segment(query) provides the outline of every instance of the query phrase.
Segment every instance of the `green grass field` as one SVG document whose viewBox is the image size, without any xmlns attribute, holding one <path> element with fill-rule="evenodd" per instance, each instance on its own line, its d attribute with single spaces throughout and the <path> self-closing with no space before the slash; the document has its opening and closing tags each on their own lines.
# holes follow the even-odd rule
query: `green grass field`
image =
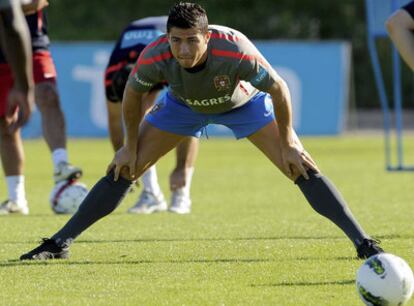
<svg viewBox="0 0 414 306">
<path fill-rule="evenodd" d="M 166 213 L 145 216 L 127 215 L 126 210 L 138 197 L 139 191 L 131 192 L 114 213 L 100 221 L 82 235 L 71 248 L 71 259 L 64 261 L 36 262 L 20 262 L 16 259 L 24 252 L 36 246 L 39 239 L 51 235 L 64 224 L 69 216 L 55 216 L 50 209 L 48 199 L 52 184 L 52 167 L 49 153 L 43 141 L 25 141 L 27 161 L 26 185 L 31 212 L 29 216 L 2 216 L 0 231 L 0 305 L 330 305 L 362 305 L 357 295 L 354 282 L 355 274 L 362 261 L 356 260 L 353 246 L 338 229 L 311 209 L 296 186 L 287 180 L 248 142 L 222 139 L 202 140 L 192 187 L 193 212 L 185 216 Z M 380 239 L 385 250 L 405 258 L 414 268 L 414 186 L 414 173 L 388 173 L 384 170 L 382 136 L 351 136 L 336 138 L 304 138 L 304 143 L 325 174 L 333 180 L 348 201 L 352 210 L 368 233 Z M 82 180 L 90 187 L 102 175 L 112 155 L 108 140 L 70 140 L 69 147 L 71 162 L 84 168 L 85 175 Z M 159 180 L 168 198 L 168 174 L 174 163 L 174 155 L 170 154 L 158 164 Z M 0 180 L 1 197 L 6 196 L 4 180 Z M 409 155 L 414 156 L 414 146 L 410 146 Z"/>
</svg>

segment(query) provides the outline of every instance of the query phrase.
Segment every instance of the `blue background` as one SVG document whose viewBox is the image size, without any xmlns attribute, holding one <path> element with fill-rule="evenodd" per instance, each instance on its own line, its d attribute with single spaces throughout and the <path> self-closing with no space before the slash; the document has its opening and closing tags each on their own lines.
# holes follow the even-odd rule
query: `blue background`
<svg viewBox="0 0 414 306">
<path fill-rule="evenodd" d="M 270 41 L 255 41 L 256 45 L 270 63 L 287 82 L 291 90 L 294 115 L 294 126 L 298 133 L 304 135 L 334 135 L 342 132 L 347 111 L 349 84 L 350 50 L 348 44 L 341 42 L 292 42 Z M 58 85 L 62 106 L 66 119 L 67 130 L 70 137 L 107 137 L 106 109 L 103 82 L 103 73 L 113 45 L 109 43 L 54 43 L 51 49 L 58 72 Z M 23 137 L 41 137 L 40 114 L 36 111 L 28 124 L 23 130 Z M 232 135 L 224 126 L 210 126 L 207 134 L 223 136 Z"/>
</svg>

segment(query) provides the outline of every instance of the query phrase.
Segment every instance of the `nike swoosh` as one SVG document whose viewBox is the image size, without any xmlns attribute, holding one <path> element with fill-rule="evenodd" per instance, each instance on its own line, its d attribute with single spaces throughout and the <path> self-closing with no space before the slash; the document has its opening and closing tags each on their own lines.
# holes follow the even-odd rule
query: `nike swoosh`
<svg viewBox="0 0 414 306">
<path fill-rule="evenodd" d="M 274 111 L 271 110 L 267 111 L 265 114 L 264 112 L 264 117 L 268 117 L 272 115 L 274 113 L 272 112 Z"/>
</svg>

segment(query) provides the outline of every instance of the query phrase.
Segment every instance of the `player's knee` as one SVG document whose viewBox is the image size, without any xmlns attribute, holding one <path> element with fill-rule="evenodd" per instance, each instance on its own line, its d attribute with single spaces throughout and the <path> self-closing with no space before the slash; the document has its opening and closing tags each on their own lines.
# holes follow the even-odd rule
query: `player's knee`
<svg viewBox="0 0 414 306">
<path fill-rule="evenodd" d="M 58 108 L 60 107 L 59 102 L 59 98 L 56 86 L 52 83 L 48 82 L 46 82 L 36 86 L 36 103 L 40 110 L 40 111 L 49 109 L 54 108 Z"/>
<path fill-rule="evenodd" d="M 4 117 L 1 117 L 0 120 L 0 141 L 2 141 L 4 142 L 15 137 L 15 134 L 18 133 L 19 130 L 13 133 L 10 133 L 10 131 Z"/>
<path fill-rule="evenodd" d="M 1 136 L 7 129 L 7 127 L 6 122 L 4 117 L 0 117 L 0 130 Z"/>
</svg>

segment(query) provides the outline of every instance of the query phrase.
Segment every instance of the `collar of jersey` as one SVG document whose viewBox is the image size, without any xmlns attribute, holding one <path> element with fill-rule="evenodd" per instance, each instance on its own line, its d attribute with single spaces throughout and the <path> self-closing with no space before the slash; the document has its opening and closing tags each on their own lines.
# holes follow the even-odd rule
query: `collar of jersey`
<svg viewBox="0 0 414 306">
<path fill-rule="evenodd" d="M 184 70 L 190 73 L 196 73 L 204 69 L 206 66 L 208 59 L 208 57 L 203 63 L 193 67 L 189 68 L 184 68 Z"/>
</svg>

